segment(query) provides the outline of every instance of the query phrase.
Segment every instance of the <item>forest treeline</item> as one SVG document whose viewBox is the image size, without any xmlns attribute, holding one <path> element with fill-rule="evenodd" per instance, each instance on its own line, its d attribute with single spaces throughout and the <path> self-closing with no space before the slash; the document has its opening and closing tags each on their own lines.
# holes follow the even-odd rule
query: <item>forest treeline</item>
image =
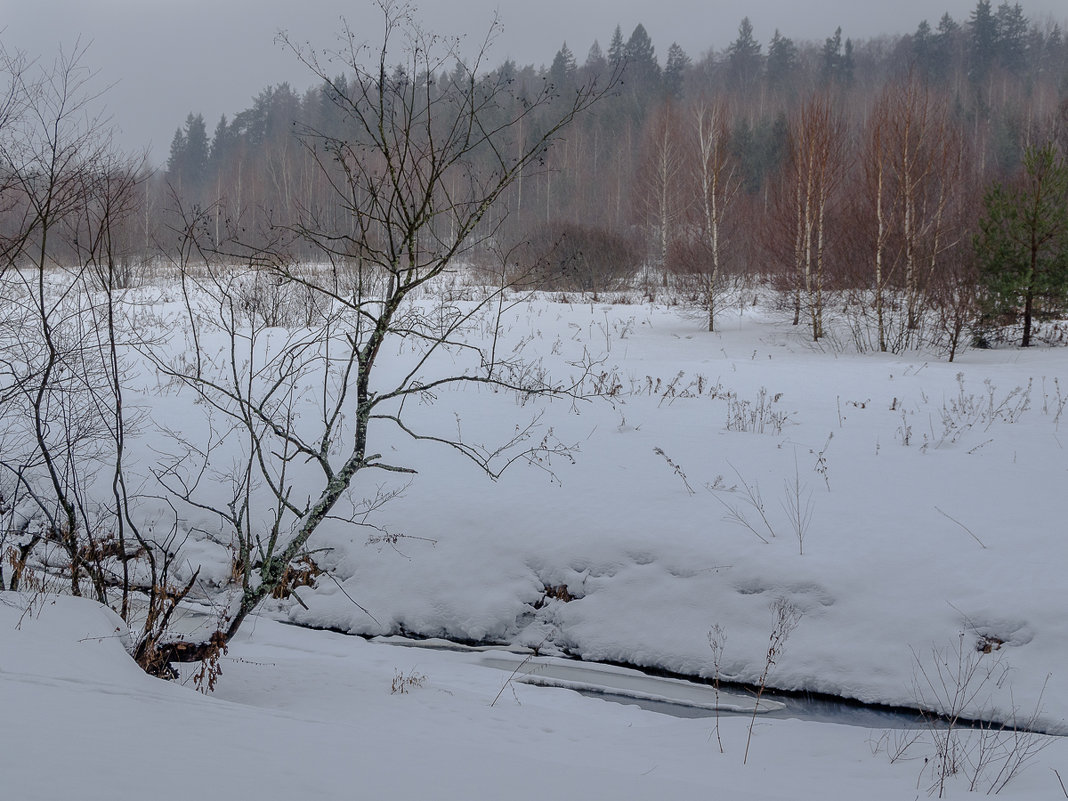
<svg viewBox="0 0 1068 801">
<path fill-rule="evenodd" d="M 814 339 L 823 338 L 827 305 L 850 306 L 852 338 L 861 349 L 900 350 L 932 336 L 954 352 L 963 334 L 985 343 L 1009 325 L 1029 345 L 1033 322 L 1062 311 L 1068 299 L 1068 224 L 1054 208 L 1032 233 L 1045 240 L 1039 252 L 1026 253 L 1018 219 L 993 208 L 1011 196 L 1025 204 L 1025 184 L 1039 181 L 1045 194 L 1062 191 L 1068 142 L 1068 36 L 1056 21 L 1028 19 L 1021 5 L 980 0 L 967 19 L 922 20 L 911 35 L 853 41 L 838 27 L 822 42 L 796 42 L 778 30 L 763 43 L 745 18 L 728 48 L 692 58 L 673 42 L 660 57 L 645 26 L 612 31 L 605 48 L 595 40 L 581 60 L 565 42 L 546 67 L 507 62 L 474 74 L 461 64 L 409 75 L 403 67 L 383 69 L 380 79 L 408 97 L 415 86 L 429 97 L 484 88 L 486 104 L 476 110 L 487 129 L 529 107 L 520 124 L 504 132 L 500 147 L 521 152 L 583 87 L 611 85 L 612 90 L 528 165 L 481 219 L 478 260 L 558 291 L 605 291 L 640 279 L 649 288 L 669 274 L 706 308 L 713 328 L 717 302 L 740 277 L 767 277 Z M 179 250 L 193 216 L 217 249 L 239 240 L 242 254 L 271 251 L 295 260 L 316 256 L 283 232 L 308 224 L 345 233 L 356 225 L 334 179 L 346 169 L 337 142 L 360 149 L 360 132 L 346 130 L 346 104 L 363 91 L 352 75 L 340 74 L 299 93 L 286 83 L 265 88 L 248 108 L 218 120 L 210 134 L 202 114 L 190 113 L 174 135 L 166 167 L 146 183 L 143 213 L 130 222 L 130 250 Z M 485 149 L 451 171 L 456 191 L 493 173 L 501 155 Z M 1020 266 L 1003 270 L 1011 254 Z M 1035 177 L 1046 155 L 1049 169 Z"/>
</svg>

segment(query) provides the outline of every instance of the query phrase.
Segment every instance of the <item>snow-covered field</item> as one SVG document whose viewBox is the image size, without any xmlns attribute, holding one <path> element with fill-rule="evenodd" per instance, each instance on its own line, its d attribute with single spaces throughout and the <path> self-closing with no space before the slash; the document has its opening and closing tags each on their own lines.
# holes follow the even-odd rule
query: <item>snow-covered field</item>
<svg viewBox="0 0 1068 801">
<path fill-rule="evenodd" d="M 273 798 L 540 798 L 551 795 L 615 798 L 912 798 L 936 787 L 937 735 L 924 729 L 902 755 L 903 735 L 810 721 L 757 719 L 744 766 L 749 717 L 709 718 L 681 719 L 515 680 L 477 654 L 405 648 L 341 634 L 396 634 L 533 647 L 539 652 L 739 682 L 817 691 L 883 704 L 956 708 L 961 714 L 1068 734 L 1068 657 L 1063 574 L 1068 562 L 1068 406 L 1068 349 L 965 351 L 953 365 L 923 351 L 902 356 L 814 348 L 772 311 L 756 306 L 722 313 L 716 334 L 674 307 L 540 300 L 511 308 L 501 344 L 561 375 L 585 351 L 600 359 L 598 399 L 525 401 L 484 389 L 440 390 L 434 403 L 409 410 L 428 429 L 490 444 L 537 415 L 542 429 L 577 452 L 534 467 L 517 464 L 494 483 L 452 449 L 410 440 L 380 438 L 374 446 L 419 474 L 356 487 L 365 496 L 404 490 L 373 515 L 374 530 L 333 521 L 310 543 L 327 575 L 299 592 L 302 604 L 272 602 L 230 648 L 214 695 L 147 678 L 127 659 L 117 619 L 85 600 L 44 598 L 4 595 L 0 607 L 0 708 L 7 723 L 0 748 L 0 774 L 11 798 L 181 798 L 191 793 Z M 1058 737 L 1026 742 L 1028 750 L 1047 744 L 1001 792 L 1006 797 L 1055 798 L 1063 794 L 1053 768 L 1068 776 L 1066 741 Z M 142 465 L 168 447 L 152 426 L 199 425 L 178 393 L 146 391 L 139 400 L 149 415 L 135 449 Z M 946 782 L 950 797 L 967 793 L 981 746 L 1022 747 L 1008 735 L 962 733 L 960 771 Z M 224 576 L 228 563 L 194 535 L 186 545 L 189 560 L 206 561 L 205 581 Z M 797 621 L 770 669 L 766 657 L 778 614 Z M 210 515 L 189 510 L 182 522 L 193 532 L 219 525 Z M 1002 762 L 990 760 L 974 789 L 998 786 Z"/>
<path fill-rule="evenodd" d="M 212 697 L 143 676 L 129 660 L 115 637 L 116 620 L 88 603 L 61 598 L 15 628 L 20 612 L 6 603 L 0 606 L 4 645 L 1 677 L 6 728 L 0 757 L 6 797 L 21 799 L 178 799 L 190 796 L 286 799 L 386 798 L 397 799 L 543 798 L 547 796 L 632 799 L 699 798 L 713 792 L 740 799 L 856 797 L 899 798 L 912 790 L 916 773 L 871 756 L 866 730 L 781 720 L 757 727 L 748 765 L 741 765 L 747 721 L 742 717 L 720 719 L 725 752 L 720 756 L 710 719 L 685 720 L 581 696 L 566 690 L 513 685 L 491 706 L 508 674 L 472 663 L 470 657 L 369 643 L 354 637 L 289 628 L 261 619 L 231 650 L 220 685 Z M 397 673 L 421 678 L 408 692 L 390 694 Z M 1025 774 L 1019 786 L 1050 790 L 1046 776 Z"/>
</svg>

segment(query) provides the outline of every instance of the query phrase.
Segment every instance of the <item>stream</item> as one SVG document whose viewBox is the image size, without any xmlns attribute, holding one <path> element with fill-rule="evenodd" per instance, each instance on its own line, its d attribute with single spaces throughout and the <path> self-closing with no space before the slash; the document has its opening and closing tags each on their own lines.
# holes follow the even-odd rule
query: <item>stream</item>
<svg viewBox="0 0 1068 801">
<path fill-rule="evenodd" d="M 471 645 L 438 638 L 418 639 L 396 635 L 369 638 L 373 642 L 402 647 L 442 650 L 471 654 L 474 663 L 501 671 L 507 682 L 572 690 L 585 696 L 611 702 L 634 705 L 652 712 L 683 718 L 710 718 L 720 715 L 753 715 L 757 687 L 722 681 L 717 689 L 711 681 L 622 665 L 583 661 L 562 657 L 534 655 L 529 649 L 496 645 Z M 867 703 L 823 693 L 785 692 L 768 688 L 762 694 L 754 712 L 763 718 L 789 719 L 840 724 L 878 730 L 920 728 L 946 725 L 933 716 L 914 708 Z M 188 608 L 176 615 L 176 627 L 190 633 L 204 625 L 206 616 L 203 610 Z M 988 727 L 992 725 L 981 721 L 957 720 L 957 727 Z"/>
<path fill-rule="evenodd" d="M 509 680 L 530 685 L 570 689 L 588 697 L 635 706 L 651 711 L 683 718 L 713 717 L 720 715 L 753 715 L 756 687 L 722 681 L 718 689 L 710 682 L 648 672 L 631 667 L 544 656 L 535 656 L 526 651 L 489 646 L 468 646 L 440 639 L 418 640 L 399 637 L 378 637 L 372 641 L 398 646 L 469 652 L 478 655 L 478 664 L 509 672 Z M 800 692 L 783 692 L 767 689 L 762 694 L 755 712 L 763 718 L 794 719 L 850 725 L 870 729 L 911 729 L 931 726 L 931 719 L 915 709 L 864 703 L 831 695 Z M 958 725 L 979 725 L 969 720 Z"/>
</svg>

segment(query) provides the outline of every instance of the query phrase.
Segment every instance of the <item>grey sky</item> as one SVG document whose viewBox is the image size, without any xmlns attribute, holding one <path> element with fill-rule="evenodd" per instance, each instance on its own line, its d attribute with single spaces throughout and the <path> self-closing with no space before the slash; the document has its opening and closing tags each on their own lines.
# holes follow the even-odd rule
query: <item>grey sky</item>
<svg viewBox="0 0 1068 801">
<path fill-rule="evenodd" d="M 164 161 L 174 131 L 189 111 L 203 112 L 210 132 L 221 113 L 230 115 L 248 106 L 252 97 L 268 85 L 287 81 L 300 91 L 311 83 L 306 71 L 274 42 L 276 31 L 286 28 L 294 38 L 324 47 L 332 45 L 338 19 L 344 14 L 354 29 L 375 38 L 381 14 L 365 0 L 0 0 L 0 40 L 33 56 L 52 58 L 61 44 L 68 47 L 79 37 L 92 43 L 86 61 L 98 74 L 100 85 L 114 84 L 105 97 L 124 148 L 150 147 L 153 161 Z M 427 2 L 419 6 L 419 16 L 428 30 L 449 34 L 465 34 L 481 41 L 494 10 L 498 10 L 504 29 L 490 56 L 495 65 L 509 56 L 521 64 L 547 64 L 565 39 L 581 63 L 595 38 L 605 47 L 617 23 L 627 37 L 639 21 L 645 25 L 661 59 L 675 40 L 693 57 L 726 47 L 736 35 L 739 19 L 749 15 L 757 38 L 765 45 L 776 27 L 795 40 L 821 41 L 842 25 L 844 35 L 856 38 L 911 32 L 924 17 L 934 26 L 945 10 L 962 22 L 975 7 L 975 0 L 754 0 L 615 0 L 460 0 L 456 2 Z M 1024 12 L 1033 20 L 1068 18 L 1065 0 L 1023 0 Z"/>
</svg>

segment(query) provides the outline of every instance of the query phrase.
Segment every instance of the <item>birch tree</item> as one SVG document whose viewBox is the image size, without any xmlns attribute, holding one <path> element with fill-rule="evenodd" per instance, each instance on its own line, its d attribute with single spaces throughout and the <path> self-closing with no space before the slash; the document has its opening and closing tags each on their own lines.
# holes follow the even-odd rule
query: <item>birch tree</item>
<svg viewBox="0 0 1068 801">
<path fill-rule="evenodd" d="M 724 220 L 728 209 L 740 185 L 740 178 L 730 154 L 730 138 L 726 107 L 720 100 L 696 104 L 693 112 L 696 137 L 697 163 L 696 175 L 701 213 L 701 238 L 709 262 L 704 268 L 704 289 L 708 314 L 708 331 L 714 331 L 716 305 L 724 248 Z"/>
<path fill-rule="evenodd" d="M 874 208 L 876 231 L 874 254 L 874 298 L 880 350 L 908 348 L 920 328 L 926 304 L 925 295 L 940 258 L 947 248 L 960 244 L 960 237 L 947 230 L 950 216 L 946 211 L 960 182 L 962 151 L 960 132 L 950 123 L 945 100 L 933 94 L 912 74 L 904 82 L 889 86 L 880 96 L 869 119 L 865 168 Z M 886 289 L 894 284 L 902 289 L 905 315 L 899 331 L 890 333 L 886 310 Z"/>
<path fill-rule="evenodd" d="M 823 318 L 826 245 L 829 232 L 827 223 L 829 207 L 846 169 L 845 136 L 845 123 L 826 95 L 813 95 L 801 105 L 792 122 L 788 144 L 789 158 L 785 188 L 792 217 L 794 285 L 794 326 L 799 324 L 803 308 L 807 308 L 813 340 L 817 341 L 824 336 Z"/>
<path fill-rule="evenodd" d="M 643 212 L 654 235 L 655 247 L 654 263 L 662 271 L 668 263 L 668 251 L 675 233 L 674 229 L 684 208 L 682 200 L 685 169 L 684 151 L 680 140 L 678 114 L 675 104 L 669 101 L 663 104 L 651 118 L 646 133 L 642 176 L 638 188 L 638 206 Z"/>
</svg>

